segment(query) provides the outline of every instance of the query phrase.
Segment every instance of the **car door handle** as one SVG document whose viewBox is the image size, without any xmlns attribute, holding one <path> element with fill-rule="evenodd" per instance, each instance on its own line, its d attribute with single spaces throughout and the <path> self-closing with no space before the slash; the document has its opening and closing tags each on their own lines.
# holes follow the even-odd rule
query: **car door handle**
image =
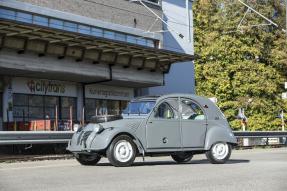
<svg viewBox="0 0 287 191">
<path fill-rule="evenodd" d="M 154 123 L 151 121 L 149 121 L 149 123 Z"/>
<path fill-rule="evenodd" d="M 168 141 L 168 138 L 167 137 L 163 137 L 162 141 L 165 145 Z"/>
</svg>

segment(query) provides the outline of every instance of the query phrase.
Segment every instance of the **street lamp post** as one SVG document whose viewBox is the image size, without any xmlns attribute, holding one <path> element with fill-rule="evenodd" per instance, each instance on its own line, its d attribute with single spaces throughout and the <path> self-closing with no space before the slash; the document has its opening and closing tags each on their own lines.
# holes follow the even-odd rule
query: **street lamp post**
<svg viewBox="0 0 287 191">
<path fill-rule="evenodd" d="M 283 131 L 285 131 L 285 123 L 284 114 L 284 110 L 282 110 L 280 115 L 281 117 L 282 132 Z"/>
</svg>

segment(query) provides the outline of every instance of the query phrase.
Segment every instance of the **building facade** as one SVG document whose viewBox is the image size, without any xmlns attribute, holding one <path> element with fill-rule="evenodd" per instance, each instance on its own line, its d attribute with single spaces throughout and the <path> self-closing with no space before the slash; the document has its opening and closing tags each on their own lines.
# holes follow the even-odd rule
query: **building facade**
<svg viewBox="0 0 287 191">
<path fill-rule="evenodd" d="M 193 32 L 193 21 L 192 0 L 164 0 L 162 2 L 163 18 L 166 23 L 167 24 L 163 23 L 163 49 L 194 55 Z M 192 60 L 188 62 L 182 62 L 175 64 L 171 66 L 170 72 L 164 75 L 164 85 L 157 87 L 148 88 L 146 92 L 144 92 L 148 94 L 159 95 L 171 93 L 189 93 L 194 94 L 195 92 L 194 64 Z M 182 34 L 182 36 L 179 35 Z"/>
<path fill-rule="evenodd" d="M 109 115 L 120 114 L 128 101 L 138 94 L 138 89 L 146 89 L 151 87 L 163 85 L 165 76 L 175 63 L 193 60 L 193 52 L 180 51 L 169 48 L 165 41 L 171 41 L 162 33 L 156 31 L 162 31 L 164 26 L 164 1 L 150 0 L 133 2 L 125 0 L 0 0 L 0 121 L 0 130 L 67 130 L 72 128 L 72 124 L 83 120 L 88 121 L 94 115 Z"/>
</svg>

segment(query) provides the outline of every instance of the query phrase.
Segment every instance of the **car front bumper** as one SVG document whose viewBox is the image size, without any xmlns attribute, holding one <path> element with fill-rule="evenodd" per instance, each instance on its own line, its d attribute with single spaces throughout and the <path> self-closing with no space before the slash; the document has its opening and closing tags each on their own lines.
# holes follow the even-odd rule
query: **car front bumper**
<svg viewBox="0 0 287 191">
<path fill-rule="evenodd" d="M 93 132 L 94 131 L 84 131 L 80 132 L 76 132 L 73 136 L 71 140 L 69 141 L 68 146 L 66 149 L 71 152 L 76 153 L 82 153 L 91 152 L 90 144 L 92 140 L 95 136 Z"/>
</svg>

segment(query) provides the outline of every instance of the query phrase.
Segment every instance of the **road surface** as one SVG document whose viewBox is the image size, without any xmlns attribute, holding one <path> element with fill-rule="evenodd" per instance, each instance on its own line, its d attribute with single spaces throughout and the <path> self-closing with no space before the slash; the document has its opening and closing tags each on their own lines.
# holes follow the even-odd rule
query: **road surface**
<svg viewBox="0 0 287 191">
<path fill-rule="evenodd" d="M 237 150 L 233 151 L 230 161 L 226 164 L 222 165 L 209 164 L 204 155 L 198 155 L 188 164 L 177 164 L 172 161 L 170 157 L 165 157 L 147 158 L 144 164 L 141 159 L 137 157 L 137 161 L 133 167 L 119 168 L 111 166 L 106 159 L 102 159 L 98 166 L 82 166 L 73 159 L 65 160 L 58 160 L 10 163 L 0 163 L 0 191 L 82 191 L 86 190 L 101 191 L 110 191 L 114 190 L 123 191 L 139 191 L 146 190 L 150 191 L 169 190 L 175 191 L 182 190 L 222 190 L 226 191 L 253 190 L 268 190 L 287 190 L 287 148 L 276 148 L 274 149 L 265 149 Z"/>
</svg>

